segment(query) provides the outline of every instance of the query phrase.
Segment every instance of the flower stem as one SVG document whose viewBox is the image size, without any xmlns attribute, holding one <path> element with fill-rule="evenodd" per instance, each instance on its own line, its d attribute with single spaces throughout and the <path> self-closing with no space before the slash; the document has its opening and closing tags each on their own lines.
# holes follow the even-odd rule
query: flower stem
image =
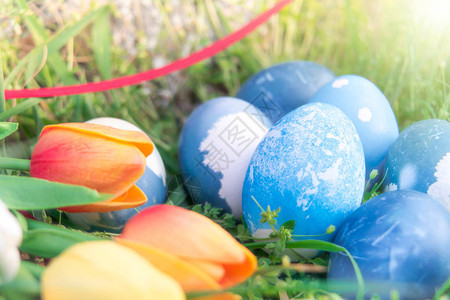
<svg viewBox="0 0 450 300">
<path fill-rule="evenodd" d="M 246 243 L 242 245 L 250 249 L 264 248 L 264 246 L 270 243 L 273 243 L 273 241 L 268 241 L 264 242 L 260 242 Z"/>
<path fill-rule="evenodd" d="M 0 157 L 0 169 L 10 169 L 24 171 L 29 171 L 30 169 L 30 160 L 25 159 L 21 159 L 4 157 Z"/>
</svg>

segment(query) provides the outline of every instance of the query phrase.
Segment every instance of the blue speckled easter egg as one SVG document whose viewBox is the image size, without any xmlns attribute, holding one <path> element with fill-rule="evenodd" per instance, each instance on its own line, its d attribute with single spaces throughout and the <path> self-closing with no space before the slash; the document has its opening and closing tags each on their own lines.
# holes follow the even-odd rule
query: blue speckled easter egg
<svg viewBox="0 0 450 300">
<path fill-rule="evenodd" d="M 334 243 L 344 247 L 353 255 L 362 273 L 366 286 L 367 296 L 377 292 L 382 299 L 390 299 L 390 291 L 394 289 L 400 293 L 400 299 L 430 299 L 438 288 L 445 282 L 450 274 L 450 215 L 441 204 L 424 194 L 416 191 L 404 191 L 400 190 L 382 194 L 368 201 L 351 214 L 341 225 L 335 238 Z M 342 286 L 342 281 L 350 281 L 356 286 L 354 270 L 347 255 L 343 253 L 331 253 L 328 277 L 329 283 L 335 283 Z"/>
<path fill-rule="evenodd" d="M 272 210 L 281 208 L 277 223 L 277 227 L 289 220 L 295 220 L 296 224 L 293 235 L 317 235 L 324 234 L 330 225 L 339 226 L 345 217 L 359 206 L 363 197 L 365 166 L 362 145 L 353 124 L 341 110 L 328 104 L 314 103 L 302 106 L 288 114 L 272 127 L 258 146 L 251 160 L 245 179 L 243 190 L 243 215 L 251 234 L 256 237 L 267 237 L 271 230 L 268 224 L 260 224 L 261 205 L 265 210 L 269 204 Z M 329 241 L 335 234 L 313 237 Z M 305 251 L 301 254 L 309 256 L 317 254 Z"/>
<path fill-rule="evenodd" d="M 236 97 L 253 104 L 269 117 L 274 123 L 290 111 L 306 103 L 317 91 L 321 87 L 335 78 L 334 73 L 324 66 L 310 61 L 292 61 L 278 64 L 265 69 L 255 74 L 246 81 L 238 92 Z"/>
<path fill-rule="evenodd" d="M 97 231 L 120 232 L 127 221 L 133 216 L 146 207 L 164 203 L 166 199 L 167 188 L 166 183 L 166 171 L 160 154 L 155 146 L 153 152 L 146 158 L 146 168 L 144 173 L 135 184 L 144 192 L 147 197 L 147 202 L 140 207 L 120 210 L 104 213 L 100 212 L 84 213 L 65 213 L 70 220 L 85 230 L 90 231 Z M 139 131 L 142 132 L 142 130 L 127 121 L 115 118 L 106 117 L 102 118 L 98 118 L 87 121 L 86 123 L 90 123 L 109 126 L 119 129 Z"/>
<path fill-rule="evenodd" d="M 397 122 L 393 111 L 387 99 L 377 86 L 367 79 L 356 75 L 345 75 L 337 78 L 331 82 L 325 85 L 313 96 L 309 102 L 320 102 L 334 105 L 342 110 L 352 121 L 360 137 L 363 146 L 366 163 L 366 180 L 368 180 L 370 173 L 373 169 L 377 169 L 379 174 L 375 181 L 379 181 L 383 176 L 383 168 L 385 159 L 390 147 L 398 137 L 399 131 Z"/>
<path fill-rule="evenodd" d="M 238 219 L 242 213 L 242 187 L 247 167 L 254 150 L 272 123 L 263 113 L 250 104 L 240 99 L 229 97 L 218 97 L 202 104 L 188 118 L 182 130 L 179 142 L 179 159 L 181 172 L 185 185 L 195 203 L 208 203 L 232 213 Z"/>
<path fill-rule="evenodd" d="M 403 130 L 396 141 L 392 146 L 387 156 L 385 168 L 387 174 L 384 183 L 385 190 L 416 190 L 427 194 L 440 202 L 450 211 L 450 124 L 447 120 L 431 119 L 417 122 Z"/>
</svg>

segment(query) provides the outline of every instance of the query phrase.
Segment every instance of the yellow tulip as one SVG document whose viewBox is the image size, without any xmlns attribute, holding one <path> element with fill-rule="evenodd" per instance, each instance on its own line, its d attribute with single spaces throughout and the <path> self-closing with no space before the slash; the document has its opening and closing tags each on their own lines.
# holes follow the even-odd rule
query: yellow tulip
<svg viewBox="0 0 450 300">
<path fill-rule="evenodd" d="M 96 241 L 76 244 L 51 261 L 42 276 L 42 300 L 122 300 L 126 299 L 141 300 L 177 300 L 185 299 L 184 292 L 177 282 L 157 269 L 133 251 L 112 241 Z"/>
</svg>

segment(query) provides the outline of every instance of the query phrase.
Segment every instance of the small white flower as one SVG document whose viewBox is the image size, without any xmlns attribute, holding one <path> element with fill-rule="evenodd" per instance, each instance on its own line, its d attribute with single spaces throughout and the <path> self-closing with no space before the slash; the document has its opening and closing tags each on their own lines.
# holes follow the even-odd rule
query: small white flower
<svg viewBox="0 0 450 300">
<path fill-rule="evenodd" d="M 0 199 L 0 284 L 12 280 L 16 275 L 20 266 L 20 255 L 18 248 L 22 241 L 22 237 L 23 233 L 20 224 L 14 216 L 8 209 L 4 203 Z"/>
<path fill-rule="evenodd" d="M 389 184 L 385 187 L 384 192 L 394 191 L 398 190 L 398 186 L 395 183 L 391 183 Z"/>
</svg>

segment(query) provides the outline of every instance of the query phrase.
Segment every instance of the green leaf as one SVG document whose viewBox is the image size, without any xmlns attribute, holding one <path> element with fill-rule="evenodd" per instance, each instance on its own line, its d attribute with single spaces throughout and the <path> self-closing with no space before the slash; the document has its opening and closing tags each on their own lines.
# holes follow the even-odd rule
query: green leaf
<svg viewBox="0 0 450 300">
<path fill-rule="evenodd" d="M 14 209 L 31 210 L 56 208 L 79 205 L 89 204 L 106 200 L 112 196 L 108 194 L 100 194 L 96 191 L 82 186 L 72 185 L 48 181 L 46 180 L 21 176 L 14 176 L 0 175 L 0 197 L 9 209 Z"/>
<path fill-rule="evenodd" d="M 40 292 L 40 286 L 39 282 L 35 277 L 22 262 L 19 271 L 14 280 L 0 285 L 0 296 L 3 296 L 7 299 L 22 300 L 29 299 L 33 299 L 39 296 Z"/>
<path fill-rule="evenodd" d="M 286 247 L 286 244 L 284 240 L 280 239 L 276 241 L 275 246 L 275 254 L 278 256 L 282 256 Z"/>
<path fill-rule="evenodd" d="M 11 212 L 13 213 L 21 226 L 21 227 L 24 232 L 28 231 L 28 226 L 26 218 L 19 212 L 16 210 L 12 210 Z"/>
<path fill-rule="evenodd" d="M 33 263 L 29 261 L 21 261 L 22 266 L 26 268 L 36 279 L 40 279 L 44 270 L 45 270 L 45 267 L 35 263 Z"/>
<path fill-rule="evenodd" d="M 35 98 L 31 98 L 21 102 L 15 106 L 2 113 L 0 113 L 0 121 L 4 121 L 20 113 L 29 108 L 30 108 L 44 100 L 44 99 Z"/>
<path fill-rule="evenodd" d="M 284 229 L 293 230 L 295 227 L 295 220 L 289 220 L 282 224 L 282 227 L 286 228 Z"/>
<path fill-rule="evenodd" d="M 0 140 L 4 139 L 5 138 L 15 132 L 18 128 L 18 123 L 6 122 L 0 122 Z"/>
<path fill-rule="evenodd" d="M 318 240 L 303 240 L 299 241 L 291 241 L 287 242 L 287 248 L 301 248 L 314 249 L 331 252 L 338 252 L 345 251 L 345 248 L 329 242 Z"/>
<path fill-rule="evenodd" d="M 89 241 L 101 240 L 101 238 L 81 232 L 50 225 L 53 228 L 42 228 L 30 230 L 24 234 L 23 240 L 21 245 L 20 250 L 32 255 L 39 256 L 37 257 L 51 258 L 55 257 L 68 248 L 73 245 L 80 242 Z"/>
</svg>

